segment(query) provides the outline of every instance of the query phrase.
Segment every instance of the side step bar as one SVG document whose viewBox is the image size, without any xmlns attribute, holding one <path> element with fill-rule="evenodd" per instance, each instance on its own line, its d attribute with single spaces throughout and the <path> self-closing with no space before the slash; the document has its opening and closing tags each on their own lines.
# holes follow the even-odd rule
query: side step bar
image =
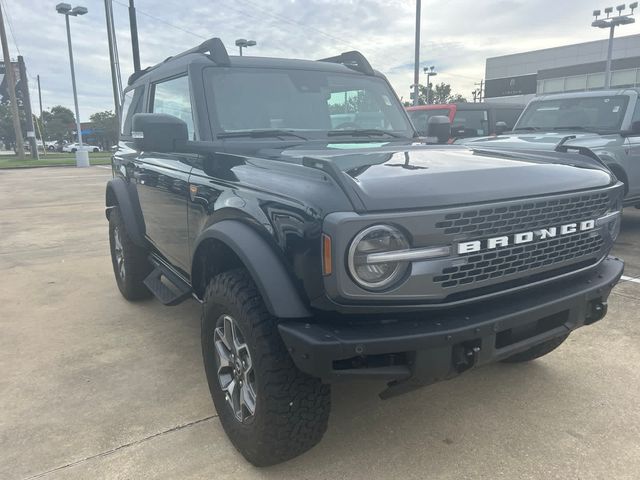
<svg viewBox="0 0 640 480">
<path fill-rule="evenodd" d="M 144 283 L 147 287 L 162 304 L 169 306 L 175 306 L 192 296 L 192 289 L 185 281 L 163 264 L 151 256 L 150 261 L 155 267 L 153 271 L 145 278 Z"/>
</svg>

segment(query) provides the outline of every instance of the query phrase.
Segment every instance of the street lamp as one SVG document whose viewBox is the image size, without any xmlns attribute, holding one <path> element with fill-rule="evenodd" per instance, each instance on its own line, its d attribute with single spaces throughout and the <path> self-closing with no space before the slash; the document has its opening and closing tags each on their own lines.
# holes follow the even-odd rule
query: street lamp
<svg viewBox="0 0 640 480">
<path fill-rule="evenodd" d="M 608 49 L 605 73 L 605 88 L 610 88 L 611 78 L 611 66 L 614 31 L 616 26 L 631 24 L 635 22 L 635 19 L 631 17 L 638 6 L 638 1 L 628 4 L 631 11 L 629 14 L 623 15 L 622 13 L 626 8 L 625 4 L 618 5 L 616 8 L 619 16 L 610 16 L 613 12 L 613 7 L 608 7 L 604 9 L 607 18 L 598 19 L 602 12 L 599 10 L 594 10 L 593 15 L 595 18 L 591 25 L 598 28 L 609 28 L 610 32 L 608 44 Z"/>
<path fill-rule="evenodd" d="M 82 140 L 81 124 L 80 120 L 76 86 L 74 64 L 70 28 L 69 17 L 84 15 L 88 12 L 87 8 L 80 6 L 72 7 L 67 3 L 60 3 L 56 5 L 56 11 L 65 16 L 69 54 L 71 75 L 74 101 L 75 107 L 76 125 L 78 141 L 78 148 L 76 151 L 76 167 L 89 167 L 89 159 L 88 152 L 84 150 Z"/>
<path fill-rule="evenodd" d="M 430 96 L 431 88 L 430 77 L 438 75 L 436 74 L 438 73 L 434 71 L 435 67 L 433 66 L 428 67 L 430 68 L 424 67 L 423 71 L 427 76 L 427 104 L 431 104 Z"/>
<path fill-rule="evenodd" d="M 240 38 L 242 39 L 238 39 L 235 41 L 235 45 L 239 47 L 239 53 L 242 57 L 243 47 L 246 48 L 248 47 L 257 45 L 257 42 L 253 40 L 248 40 L 244 39 Z"/>
</svg>

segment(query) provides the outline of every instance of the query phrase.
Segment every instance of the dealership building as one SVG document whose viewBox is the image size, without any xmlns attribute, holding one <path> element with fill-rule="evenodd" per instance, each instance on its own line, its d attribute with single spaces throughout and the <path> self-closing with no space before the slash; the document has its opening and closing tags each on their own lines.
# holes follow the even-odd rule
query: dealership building
<svg viewBox="0 0 640 480">
<path fill-rule="evenodd" d="M 484 99 L 488 102 L 497 102 L 525 104 L 536 94 L 556 93 L 582 91 L 603 88 L 608 44 L 608 39 L 489 58 L 486 61 Z M 640 34 L 615 38 L 613 44 L 611 88 L 640 86 Z"/>
</svg>

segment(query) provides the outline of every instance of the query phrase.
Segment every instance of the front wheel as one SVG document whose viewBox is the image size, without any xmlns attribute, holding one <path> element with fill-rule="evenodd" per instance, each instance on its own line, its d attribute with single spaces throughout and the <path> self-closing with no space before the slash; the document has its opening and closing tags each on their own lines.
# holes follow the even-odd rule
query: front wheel
<svg viewBox="0 0 640 480">
<path fill-rule="evenodd" d="M 319 442 L 327 428 L 330 406 L 330 388 L 319 380 L 302 373 L 296 368 L 277 331 L 276 320 L 269 313 L 250 275 L 244 270 L 234 270 L 217 275 L 211 280 L 205 292 L 201 335 L 203 358 L 208 384 L 221 424 L 234 446 L 254 466 L 267 466 L 285 461 L 303 453 Z"/>
<path fill-rule="evenodd" d="M 527 362 L 541 357 L 551 352 L 557 348 L 568 338 L 569 334 L 567 334 L 552 339 L 537 345 L 527 350 L 515 354 L 501 361 L 507 363 L 516 363 Z"/>
<path fill-rule="evenodd" d="M 95 153 L 99 152 L 99 149 L 98 148 L 94 148 L 92 151 Z"/>
<path fill-rule="evenodd" d="M 69 151 L 72 153 L 76 153 L 77 151 L 78 150 L 74 148 Z"/>
<path fill-rule="evenodd" d="M 109 214 L 109 235 L 110 247 L 113 269 L 118 287 L 123 296 L 128 300 L 137 300 L 150 297 L 152 295 L 143 282 L 146 277 L 151 271 L 151 266 L 148 260 L 148 252 L 143 248 L 135 244 L 130 238 L 118 207 L 114 207 Z"/>
</svg>

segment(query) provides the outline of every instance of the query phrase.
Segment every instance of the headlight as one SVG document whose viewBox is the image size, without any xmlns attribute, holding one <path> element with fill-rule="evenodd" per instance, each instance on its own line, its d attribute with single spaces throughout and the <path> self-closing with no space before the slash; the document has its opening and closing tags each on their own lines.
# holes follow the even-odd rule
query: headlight
<svg viewBox="0 0 640 480">
<path fill-rule="evenodd" d="M 406 261 L 386 261 L 382 262 L 375 260 L 375 254 L 397 251 L 405 251 L 409 250 L 409 244 L 405 236 L 396 228 L 386 225 L 377 225 L 368 228 L 359 233 L 352 241 L 348 254 L 348 267 L 351 275 L 357 284 L 369 290 L 382 290 L 402 278 L 410 263 Z"/>
</svg>

